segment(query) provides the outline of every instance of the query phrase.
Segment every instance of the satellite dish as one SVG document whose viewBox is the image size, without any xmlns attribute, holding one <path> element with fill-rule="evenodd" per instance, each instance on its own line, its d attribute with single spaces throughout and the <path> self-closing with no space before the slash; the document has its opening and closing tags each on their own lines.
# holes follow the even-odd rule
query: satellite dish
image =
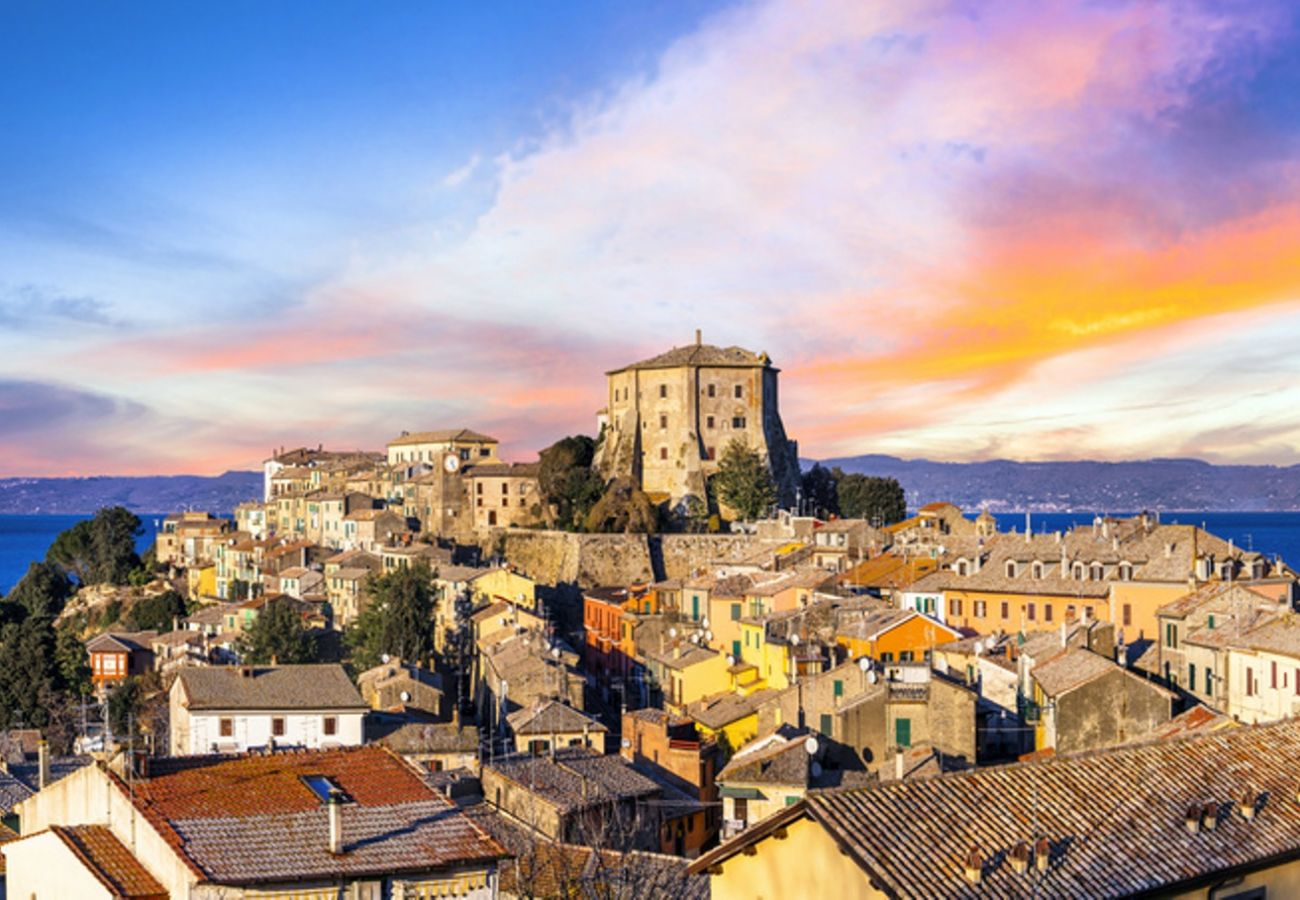
<svg viewBox="0 0 1300 900">
<path fill-rule="evenodd" d="M 412 699 L 410 693 L 406 691 L 402 691 L 399 696 L 403 702 L 408 702 Z"/>
<path fill-rule="evenodd" d="M 709 627 L 709 621 L 706 615 L 701 621 L 701 626 L 706 629 L 710 628 Z"/>
<path fill-rule="evenodd" d="M 730 654 L 726 657 L 729 667 L 736 665 L 736 657 Z"/>
<path fill-rule="evenodd" d="M 390 655 L 386 653 L 381 655 L 381 662 L 386 665 L 390 660 Z"/>
<path fill-rule="evenodd" d="M 812 761 L 810 768 L 811 774 L 813 778 L 819 778 L 822 774 L 822 766 L 816 761 Z"/>
<path fill-rule="evenodd" d="M 711 642 L 713 639 L 713 633 L 710 631 L 706 631 L 704 635 L 705 642 Z"/>
<path fill-rule="evenodd" d="M 868 679 L 869 683 L 873 684 L 877 683 L 878 679 L 878 675 L 875 670 L 871 670 L 868 674 Z"/>
<path fill-rule="evenodd" d="M 691 643 L 695 644 L 699 643 L 700 636 L 697 632 L 690 635 L 690 639 Z"/>
<path fill-rule="evenodd" d="M 804 742 L 804 749 L 810 756 L 816 754 L 819 748 L 819 744 L 816 735 L 809 735 Z"/>
<path fill-rule="evenodd" d="M 865 656 L 859 659 L 858 664 L 859 667 L 862 672 L 868 672 L 872 667 L 872 660 L 868 657 Z"/>
<path fill-rule="evenodd" d="M 673 627 L 669 629 L 668 634 L 670 638 L 675 638 L 677 635 L 677 628 Z"/>
<path fill-rule="evenodd" d="M 798 634 L 791 634 L 790 641 L 791 645 L 797 647 L 800 641 Z"/>
<path fill-rule="evenodd" d="M 631 747 L 631 741 L 627 738 L 623 738 L 621 741 L 621 746 L 626 749 Z"/>
<path fill-rule="evenodd" d="M 557 646 L 556 647 L 552 647 L 551 652 L 552 657 L 558 659 L 561 655 L 561 649 Z"/>
</svg>

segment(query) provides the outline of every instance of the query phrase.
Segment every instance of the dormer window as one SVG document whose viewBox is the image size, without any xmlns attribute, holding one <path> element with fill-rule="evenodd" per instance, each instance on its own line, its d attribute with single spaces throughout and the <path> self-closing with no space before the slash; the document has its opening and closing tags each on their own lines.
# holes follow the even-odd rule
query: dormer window
<svg viewBox="0 0 1300 900">
<path fill-rule="evenodd" d="M 1044 565 L 1040 562 L 1034 562 L 1031 569 L 1032 577 L 1036 579 L 1040 579 L 1044 577 Z"/>
<path fill-rule="evenodd" d="M 1005 573 L 1007 578 L 1015 578 L 1017 573 L 1017 566 L 1016 562 L 1012 560 L 1008 560 L 1005 565 Z"/>
<path fill-rule="evenodd" d="M 962 559 L 957 562 L 957 572 L 960 576 L 964 576 L 968 575 L 968 564 L 966 560 Z"/>
<path fill-rule="evenodd" d="M 1100 581 L 1104 579 L 1104 566 L 1099 563 L 1093 563 L 1090 568 L 1090 578 L 1095 581 Z"/>
<path fill-rule="evenodd" d="M 1071 573 L 1071 577 L 1077 580 L 1083 580 L 1085 576 L 1085 568 L 1082 562 L 1076 562 L 1073 567 Z"/>
<path fill-rule="evenodd" d="M 1127 562 L 1121 562 L 1118 568 L 1119 578 L 1123 581 L 1129 581 L 1132 579 L 1133 569 L 1132 565 Z"/>
</svg>

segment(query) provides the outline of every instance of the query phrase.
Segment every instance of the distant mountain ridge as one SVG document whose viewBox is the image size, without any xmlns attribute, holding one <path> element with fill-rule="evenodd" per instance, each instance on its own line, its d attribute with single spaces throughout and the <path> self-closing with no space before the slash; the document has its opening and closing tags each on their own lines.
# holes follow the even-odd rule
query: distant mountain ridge
<svg viewBox="0 0 1300 900">
<path fill-rule="evenodd" d="M 263 476 L 261 472 L 230 471 L 218 476 L 104 476 L 64 478 L 0 478 L 0 514 L 44 514 L 89 515 L 106 506 L 121 505 L 134 512 L 155 513 L 177 511 L 188 508 L 220 514 L 229 514 L 238 503 L 261 498 L 263 490 Z"/>
<path fill-rule="evenodd" d="M 843 471 L 896 478 L 904 486 L 909 507 L 940 500 L 952 502 L 967 510 L 1063 512 L 1129 512 L 1147 509 L 1155 510 L 1251 512 L 1300 510 L 1300 466 L 1218 465 L 1195 459 L 1158 459 L 1120 462 L 1077 461 L 1059 462 L 1020 462 L 1004 460 L 964 463 L 907 460 L 885 455 L 866 455 L 817 461 L 827 467 L 839 466 Z"/>
</svg>

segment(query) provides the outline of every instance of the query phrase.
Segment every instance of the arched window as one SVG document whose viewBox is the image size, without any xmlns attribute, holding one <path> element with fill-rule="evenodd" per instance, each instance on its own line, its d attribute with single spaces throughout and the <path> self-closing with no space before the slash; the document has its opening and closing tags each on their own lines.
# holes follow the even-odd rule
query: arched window
<svg viewBox="0 0 1300 900">
<path fill-rule="evenodd" d="M 1015 578 L 1017 573 L 1017 563 L 1013 560 L 1007 560 L 1005 566 L 1005 570 L 1007 578 Z"/>
<path fill-rule="evenodd" d="M 1032 566 L 1032 577 L 1036 579 L 1040 579 L 1044 577 L 1044 568 L 1042 562 L 1034 562 Z"/>
<path fill-rule="evenodd" d="M 1083 580 L 1085 576 L 1085 568 L 1083 562 L 1076 562 L 1072 569 L 1072 578 L 1079 580 Z"/>
<path fill-rule="evenodd" d="M 1119 578 L 1124 581 L 1128 581 L 1132 579 L 1133 566 L 1127 562 L 1121 562 L 1118 568 Z"/>
<path fill-rule="evenodd" d="M 1104 566 L 1100 563 L 1093 563 L 1090 568 L 1090 578 L 1095 581 L 1100 581 L 1104 579 Z"/>
<path fill-rule="evenodd" d="M 962 559 L 957 562 L 957 573 L 961 576 L 966 576 L 968 573 L 968 564 L 966 560 Z"/>
</svg>

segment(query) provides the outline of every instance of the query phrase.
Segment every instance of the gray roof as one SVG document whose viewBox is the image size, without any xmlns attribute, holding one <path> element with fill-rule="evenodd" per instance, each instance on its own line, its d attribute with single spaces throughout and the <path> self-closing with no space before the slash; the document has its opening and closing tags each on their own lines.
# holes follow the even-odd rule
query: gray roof
<svg viewBox="0 0 1300 900">
<path fill-rule="evenodd" d="M 647 796 L 661 792 L 661 786 L 636 770 L 622 756 L 601 754 L 581 748 L 566 748 L 551 755 L 520 755 L 499 759 L 487 766 L 546 800 L 563 812 L 573 811 L 618 800 Z"/>
<path fill-rule="evenodd" d="M 35 761 L 25 763 L 8 765 L 8 771 L 0 771 L 0 813 L 8 814 L 16 804 L 36 793 L 39 787 L 39 765 Z M 91 757 L 61 756 L 50 758 L 50 783 L 54 783 L 87 765 L 92 761 Z"/>
<path fill-rule="evenodd" d="M 178 681 L 185 692 L 190 710 L 274 710 L 297 709 L 306 710 L 329 709 L 365 710 L 369 708 L 340 665 L 333 664 L 317 665 L 249 666 L 182 668 L 178 673 Z"/>
<path fill-rule="evenodd" d="M 512 730 L 518 735 L 544 735 L 554 733 L 572 733 L 581 732 L 585 729 L 593 733 L 605 733 L 608 729 L 601 723 L 568 705 L 552 699 L 542 702 L 538 705 L 518 710 L 508 715 L 507 719 Z"/>
<path fill-rule="evenodd" d="M 677 347 L 658 355 L 606 373 L 609 374 L 634 369 L 675 368 L 685 366 L 733 367 L 766 367 L 772 364 L 765 353 L 756 354 L 750 351 L 734 346 L 725 348 L 707 344 L 691 344 L 681 347 Z"/>
</svg>

